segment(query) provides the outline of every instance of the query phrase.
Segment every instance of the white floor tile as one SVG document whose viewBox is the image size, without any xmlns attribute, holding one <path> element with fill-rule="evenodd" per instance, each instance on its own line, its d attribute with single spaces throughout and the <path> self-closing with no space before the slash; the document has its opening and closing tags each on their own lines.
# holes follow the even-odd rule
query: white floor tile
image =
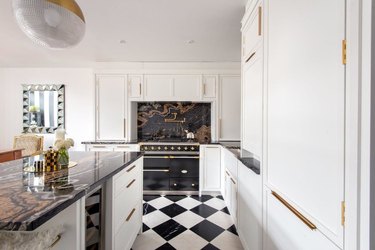
<svg viewBox="0 0 375 250">
<path fill-rule="evenodd" d="M 144 216 L 143 217 L 143 223 L 147 225 L 148 227 L 152 228 L 161 224 L 170 219 L 170 217 L 158 210 L 156 210 Z"/>
<path fill-rule="evenodd" d="M 153 230 L 149 230 L 139 235 L 138 235 L 132 247 L 133 250 L 154 250 L 159 247 L 163 245 L 166 241 L 155 232 Z"/>
<path fill-rule="evenodd" d="M 173 203 L 172 201 L 164 197 L 160 197 L 160 198 L 155 199 L 147 203 L 149 203 L 149 204 L 157 209 L 160 209 L 169 205 Z"/>
<path fill-rule="evenodd" d="M 211 199 L 206 202 L 203 203 L 214 208 L 218 210 L 220 210 L 227 206 L 226 205 L 224 201 L 220 199 L 216 198 L 213 198 Z"/>
<path fill-rule="evenodd" d="M 186 198 L 185 198 L 175 203 L 187 209 L 190 209 L 195 207 L 201 204 L 202 203 L 192 198 L 188 197 Z"/>
<path fill-rule="evenodd" d="M 173 218 L 173 220 L 177 221 L 180 224 L 187 228 L 190 228 L 194 226 L 204 220 L 204 218 L 190 211 L 187 211 Z"/>
<path fill-rule="evenodd" d="M 189 230 L 188 230 L 169 241 L 169 245 L 170 244 L 175 248 L 179 250 L 201 249 L 208 244 L 208 242 L 193 232 Z"/>
<path fill-rule="evenodd" d="M 231 216 L 221 211 L 219 211 L 215 213 L 207 218 L 207 220 L 225 229 L 227 229 L 234 224 L 233 220 L 232 220 Z"/>
<path fill-rule="evenodd" d="M 220 249 L 243 250 L 242 244 L 241 243 L 239 237 L 235 235 L 230 232 L 226 231 L 224 231 L 224 232 L 215 238 L 211 243 L 212 244 L 216 247 Z"/>
</svg>

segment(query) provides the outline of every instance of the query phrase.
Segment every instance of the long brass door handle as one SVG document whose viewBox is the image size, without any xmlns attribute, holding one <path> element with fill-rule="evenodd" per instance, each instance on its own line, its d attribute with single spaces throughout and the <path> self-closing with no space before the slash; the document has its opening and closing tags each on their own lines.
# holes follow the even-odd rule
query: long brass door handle
<svg viewBox="0 0 375 250">
<path fill-rule="evenodd" d="M 126 219 L 126 223 L 127 222 L 130 220 L 133 215 L 135 211 L 135 209 L 134 207 Z"/>
<path fill-rule="evenodd" d="M 276 192 L 272 191 L 272 195 L 278 200 L 285 206 L 294 214 L 306 225 L 312 230 L 314 230 L 318 228 L 309 220 L 296 209 L 291 205 L 284 199 L 279 195 Z"/>
<path fill-rule="evenodd" d="M 130 172 L 137 166 L 135 165 L 133 166 L 126 171 L 129 172 Z"/>
<path fill-rule="evenodd" d="M 134 179 L 125 187 L 128 188 L 137 180 Z"/>
<path fill-rule="evenodd" d="M 258 11 L 258 36 L 261 36 L 262 34 L 262 8 L 263 7 L 259 6 Z"/>
</svg>

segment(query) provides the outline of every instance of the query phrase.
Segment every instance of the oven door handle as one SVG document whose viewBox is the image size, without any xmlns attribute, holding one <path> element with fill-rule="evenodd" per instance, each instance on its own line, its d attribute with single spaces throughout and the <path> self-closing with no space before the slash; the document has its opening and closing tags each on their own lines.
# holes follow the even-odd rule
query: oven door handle
<svg viewBox="0 0 375 250">
<path fill-rule="evenodd" d="M 149 159 L 154 159 L 152 158 L 157 159 L 198 159 L 201 157 L 197 156 L 177 156 L 171 155 L 169 156 L 144 156 L 144 158 Z"/>
<path fill-rule="evenodd" d="M 145 169 L 142 171 L 147 172 L 168 172 L 171 170 L 167 169 Z"/>
</svg>

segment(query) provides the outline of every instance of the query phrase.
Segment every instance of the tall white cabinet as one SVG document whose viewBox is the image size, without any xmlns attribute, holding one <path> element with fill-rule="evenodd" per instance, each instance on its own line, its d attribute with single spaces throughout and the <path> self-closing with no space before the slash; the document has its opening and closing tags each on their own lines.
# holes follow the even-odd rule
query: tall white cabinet
<svg viewBox="0 0 375 250">
<path fill-rule="evenodd" d="M 126 76 L 106 75 L 99 75 L 96 79 L 96 140 L 125 140 L 127 132 L 127 94 L 127 82 Z"/>
<path fill-rule="evenodd" d="M 342 42 L 345 38 L 345 1 L 338 0 L 328 1 L 319 0 L 285 1 L 254 0 L 250 2 L 243 21 L 242 76 L 242 105 L 243 109 L 242 130 L 242 147 L 253 157 L 261 161 L 262 194 L 261 205 L 253 215 L 262 211 L 263 245 L 262 249 L 344 249 L 344 221 L 345 203 L 344 190 L 346 114 L 345 66 L 343 62 L 343 53 Z M 239 222 L 245 208 L 256 209 L 255 205 L 239 200 Z M 240 223 L 238 231 L 250 231 L 254 229 Z M 242 174 L 239 180 L 239 190 L 246 187 L 247 182 L 241 182 Z"/>
</svg>

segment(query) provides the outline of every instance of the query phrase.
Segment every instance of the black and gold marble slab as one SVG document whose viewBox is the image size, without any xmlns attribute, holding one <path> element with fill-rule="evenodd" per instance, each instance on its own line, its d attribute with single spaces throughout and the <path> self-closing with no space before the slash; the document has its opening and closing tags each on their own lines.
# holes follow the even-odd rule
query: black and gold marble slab
<svg viewBox="0 0 375 250">
<path fill-rule="evenodd" d="M 207 143 L 211 141 L 211 103 L 179 102 L 140 102 L 138 105 L 138 114 L 137 123 L 138 131 L 138 141 L 163 140 L 186 139 L 186 130 L 194 133 L 196 141 L 200 143 Z"/>
<path fill-rule="evenodd" d="M 24 165 L 24 159 L 3 163 L 0 164 L 0 230 L 19 231 L 30 231 L 35 229 L 103 183 L 117 173 L 144 155 L 139 152 L 70 152 L 70 160 L 79 163 L 75 167 L 49 173 L 32 173 L 23 171 Z"/>
</svg>

